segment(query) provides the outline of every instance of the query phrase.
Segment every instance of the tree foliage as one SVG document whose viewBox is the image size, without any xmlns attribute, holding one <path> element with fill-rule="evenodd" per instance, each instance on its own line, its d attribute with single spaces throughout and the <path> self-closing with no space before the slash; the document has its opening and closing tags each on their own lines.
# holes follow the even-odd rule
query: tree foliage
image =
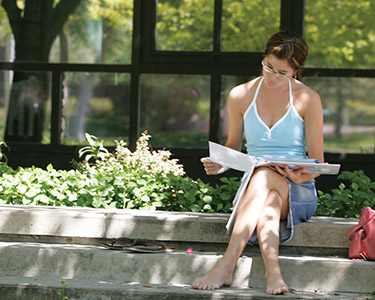
<svg viewBox="0 0 375 300">
<path fill-rule="evenodd" d="M 214 19 L 213 8 L 213 0 L 174 1 L 163 0 L 158 2 L 157 11 L 157 31 L 156 35 L 157 41 L 157 50 L 188 51 L 211 51 L 213 48 L 213 23 Z"/>
<path fill-rule="evenodd" d="M 310 53 L 308 59 L 308 66 L 319 66 L 341 68 L 356 68 L 360 67 L 369 68 L 375 68 L 375 2 L 370 0 L 353 1 L 341 0 L 323 1 L 325 0 L 318 0 L 314 1 L 306 1 L 305 32 L 305 36 L 310 48 Z"/>
<path fill-rule="evenodd" d="M 227 51 L 243 51 L 247 52 L 252 51 L 258 51 L 263 52 L 266 42 L 271 35 L 278 30 L 280 22 L 280 0 L 266 0 L 244 1 L 236 0 L 238 1 L 223 1 L 223 15 L 222 46 L 222 50 Z"/>
</svg>

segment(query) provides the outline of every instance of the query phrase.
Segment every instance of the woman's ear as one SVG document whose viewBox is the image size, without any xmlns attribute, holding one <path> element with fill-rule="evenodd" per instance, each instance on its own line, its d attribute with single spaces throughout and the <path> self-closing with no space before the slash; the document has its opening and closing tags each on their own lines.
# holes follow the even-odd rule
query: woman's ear
<svg viewBox="0 0 375 300">
<path fill-rule="evenodd" d="M 295 70 L 292 76 L 294 78 L 300 80 L 302 74 L 302 70 L 303 66 L 301 66 L 296 70 Z"/>
</svg>

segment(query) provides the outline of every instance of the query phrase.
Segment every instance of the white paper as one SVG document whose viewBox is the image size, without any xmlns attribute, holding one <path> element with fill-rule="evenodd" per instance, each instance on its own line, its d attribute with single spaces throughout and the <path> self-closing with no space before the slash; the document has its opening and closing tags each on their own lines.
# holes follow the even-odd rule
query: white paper
<svg viewBox="0 0 375 300">
<path fill-rule="evenodd" d="M 209 142 L 209 152 L 210 160 L 213 162 L 229 168 L 245 172 L 252 170 L 254 166 L 256 161 L 254 157 L 248 155 L 241 152 L 221 145 L 213 142 Z"/>
<path fill-rule="evenodd" d="M 233 209 L 231 214 L 226 225 L 226 228 L 228 232 L 232 230 L 240 201 L 242 198 L 246 190 L 251 177 L 253 172 L 252 168 L 251 171 L 247 172 L 244 177 L 243 177 L 239 188 L 236 193 L 235 197 L 233 201 Z"/>
<path fill-rule="evenodd" d="M 282 168 L 286 166 L 286 165 L 292 170 L 304 167 L 304 173 L 323 174 L 327 174 L 334 175 L 338 174 L 341 166 L 340 164 L 317 163 L 315 163 L 292 161 L 288 162 L 275 160 L 265 160 L 265 161 L 256 165 L 256 167 L 265 166 L 273 166 L 277 165 L 281 167 Z"/>
<path fill-rule="evenodd" d="M 304 172 L 307 173 L 329 174 L 334 175 L 338 174 L 341 166 L 340 164 L 319 163 L 312 159 L 289 159 L 269 157 L 262 157 L 258 162 L 255 157 L 210 141 L 209 142 L 209 149 L 211 161 L 230 168 L 241 171 L 246 172 L 260 166 L 273 166 L 277 165 L 284 168 L 287 164 L 290 169 L 297 169 L 303 167 L 305 168 Z"/>
</svg>

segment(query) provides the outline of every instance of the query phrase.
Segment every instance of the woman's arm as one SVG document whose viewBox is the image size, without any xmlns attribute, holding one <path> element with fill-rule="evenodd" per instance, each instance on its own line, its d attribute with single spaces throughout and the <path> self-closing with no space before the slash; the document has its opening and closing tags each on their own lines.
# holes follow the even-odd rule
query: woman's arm
<svg viewBox="0 0 375 300">
<path fill-rule="evenodd" d="M 240 85 L 232 89 L 229 94 L 227 102 L 228 114 L 228 133 L 227 140 L 225 146 L 236 150 L 241 151 L 242 146 L 243 132 L 243 114 L 241 110 L 243 106 L 243 101 L 242 101 L 245 90 L 244 85 Z M 202 164 L 203 163 L 205 170 L 208 175 L 216 175 L 225 172 L 228 168 L 222 166 L 218 164 L 211 162 L 210 157 L 206 157 L 201 159 Z"/>
<path fill-rule="evenodd" d="M 244 86 L 240 85 L 232 89 L 229 94 L 227 103 L 228 113 L 228 133 L 227 140 L 225 146 L 233 149 L 241 152 L 242 147 L 243 133 L 243 114 L 241 108 L 243 105 L 243 100 Z"/>
<path fill-rule="evenodd" d="M 315 91 L 309 102 L 307 107 L 304 119 L 305 125 L 305 130 L 307 150 L 310 158 L 316 159 L 323 164 L 324 160 L 324 156 L 323 135 L 323 112 L 321 100 L 319 95 Z"/>
<path fill-rule="evenodd" d="M 308 91 L 301 95 L 303 103 L 303 117 L 305 125 L 305 132 L 306 144 L 309 158 L 317 159 L 320 163 L 324 162 L 323 135 L 323 112 L 321 100 L 319 95 L 314 91 L 308 88 Z M 281 174 L 287 177 L 292 181 L 297 184 L 313 179 L 319 176 L 319 174 L 303 173 L 304 169 L 302 168 L 295 171 L 292 171 L 287 168 L 284 170 L 277 168 L 277 171 Z"/>
</svg>

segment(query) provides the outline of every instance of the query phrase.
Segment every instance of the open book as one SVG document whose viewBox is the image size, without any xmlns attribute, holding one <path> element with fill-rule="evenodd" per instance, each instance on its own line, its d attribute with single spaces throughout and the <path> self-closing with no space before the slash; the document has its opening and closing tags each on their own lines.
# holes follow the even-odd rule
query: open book
<svg viewBox="0 0 375 300">
<path fill-rule="evenodd" d="M 246 172 L 250 171 L 254 168 L 262 166 L 273 166 L 277 165 L 283 168 L 287 165 L 291 170 L 305 167 L 304 173 L 334 174 L 332 175 L 339 174 L 340 164 L 319 163 L 317 160 L 311 159 L 291 159 L 272 157 L 257 157 L 248 155 L 243 153 L 210 141 L 209 144 L 209 154 L 211 161 L 233 169 Z"/>
</svg>

